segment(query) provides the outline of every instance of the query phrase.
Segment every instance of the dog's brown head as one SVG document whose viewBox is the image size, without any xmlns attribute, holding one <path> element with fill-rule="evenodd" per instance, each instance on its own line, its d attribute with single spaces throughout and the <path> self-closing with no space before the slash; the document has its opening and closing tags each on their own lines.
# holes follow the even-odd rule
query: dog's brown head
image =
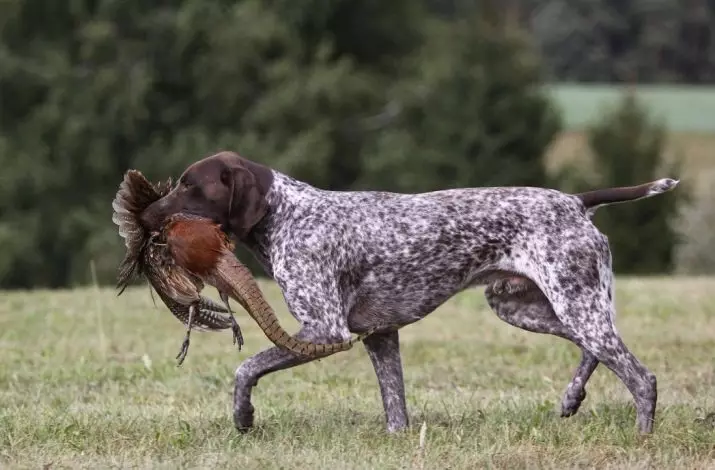
<svg viewBox="0 0 715 470">
<path fill-rule="evenodd" d="M 265 197 L 273 180 L 272 172 L 268 168 L 243 158 L 232 152 L 222 152 L 203 159 L 189 166 L 181 176 L 176 185 L 168 194 L 148 207 L 141 216 L 142 223 L 148 230 L 157 231 L 162 227 L 167 217 L 180 212 L 208 218 L 221 225 L 223 229 L 236 235 L 239 239 L 243 239 L 250 231 L 266 214 L 268 207 Z"/>
</svg>

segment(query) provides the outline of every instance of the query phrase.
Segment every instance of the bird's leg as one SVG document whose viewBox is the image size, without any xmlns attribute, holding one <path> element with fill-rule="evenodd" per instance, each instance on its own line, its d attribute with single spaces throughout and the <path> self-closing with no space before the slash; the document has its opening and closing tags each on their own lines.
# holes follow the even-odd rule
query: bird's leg
<svg viewBox="0 0 715 470">
<path fill-rule="evenodd" d="M 189 316 L 187 324 L 187 329 L 186 334 L 179 353 L 176 357 L 178 361 L 177 367 L 183 363 L 186 356 L 187 355 L 190 342 L 190 334 L 192 327 L 193 320 L 196 307 L 196 304 L 191 304 L 189 308 Z"/>
<path fill-rule="evenodd" d="M 219 291 L 220 298 L 225 304 L 231 319 L 233 336 L 233 343 L 238 345 L 239 352 L 244 342 L 244 341 L 240 327 L 237 322 L 230 307 L 229 302 L 229 298 L 227 294 L 223 291 Z"/>
</svg>

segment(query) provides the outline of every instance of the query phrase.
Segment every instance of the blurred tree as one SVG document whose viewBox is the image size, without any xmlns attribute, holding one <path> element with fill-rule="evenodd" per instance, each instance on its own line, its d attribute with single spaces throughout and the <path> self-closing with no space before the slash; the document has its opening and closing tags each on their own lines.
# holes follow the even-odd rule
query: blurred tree
<svg viewBox="0 0 715 470">
<path fill-rule="evenodd" d="M 559 116 L 540 89 L 540 68 L 538 58 L 523 31 L 509 27 L 497 8 L 487 2 L 475 6 L 463 1 L 459 15 L 447 23 L 437 22 L 431 25 L 430 40 L 414 58 L 411 76 L 391 89 L 390 104 L 383 114 L 374 118 L 375 140 L 366 162 L 365 181 L 385 189 L 412 192 L 454 187 L 510 185 L 545 185 L 547 178 L 543 158 L 544 151 L 560 128 Z"/>
<path fill-rule="evenodd" d="M 628 93 L 618 106 L 605 112 L 602 117 L 589 131 L 589 142 L 595 157 L 594 166 L 597 175 L 591 182 L 592 187 L 629 186 L 666 177 L 680 178 L 680 164 L 678 160 L 666 161 L 663 154 L 666 136 L 665 128 L 649 116 L 647 110 L 638 100 L 635 94 Z M 619 273 L 638 274 L 668 272 L 673 266 L 673 250 L 676 240 L 676 234 L 671 224 L 679 205 L 689 197 L 688 188 L 681 182 L 676 190 L 663 195 L 630 203 L 608 206 L 597 211 L 593 222 L 608 236 L 612 251 L 614 271 Z"/>
<path fill-rule="evenodd" d="M 0 3 L 0 191 L 0 240 L 5 248 L 0 253 L 0 285 L 5 287 L 61 286 L 89 281 L 89 262 L 94 261 L 101 282 L 111 282 L 124 250 L 111 218 L 110 202 L 126 169 L 139 168 L 152 180 L 178 175 L 188 163 L 221 149 L 231 149 L 326 188 L 347 188 L 360 176 L 362 147 L 367 136 L 359 125 L 362 118 L 381 110 L 384 88 L 398 79 L 403 56 L 421 41 L 421 10 L 411 1 L 316 0 L 300 3 L 281 0 L 177 0 L 155 3 L 131 0 L 68 1 L 24 0 Z"/>
<path fill-rule="evenodd" d="M 675 248 L 675 271 L 680 274 L 693 275 L 715 275 L 715 233 L 714 229 L 715 221 L 715 172 L 711 171 L 706 176 L 699 175 L 703 186 L 696 191 L 697 197 L 692 200 L 679 205 L 678 212 L 674 222 L 674 227 L 678 236 L 678 242 Z"/>
<path fill-rule="evenodd" d="M 61 287 L 90 281 L 90 261 L 95 265 L 100 283 L 112 283 L 124 249 L 111 221 L 110 202 L 127 168 L 138 168 L 153 180 L 179 175 L 187 164 L 222 149 L 230 149 L 326 189 L 366 188 L 417 191 L 448 187 L 505 184 L 545 184 L 542 153 L 558 129 L 560 120 L 539 88 L 539 61 L 523 32 L 511 28 L 495 2 L 450 1 L 438 18 L 427 17 L 422 7 L 440 2 L 357 0 L 176 0 L 154 3 L 135 0 L 103 0 L 81 1 L 20 0 L 0 3 L 0 237 L 0 287 Z M 252 268 L 257 265 L 240 253 Z"/>
<path fill-rule="evenodd" d="M 520 4 L 522 21 L 528 26 L 544 55 L 544 65 L 551 78 L 560 81 L 595 82 L 684 83 L 694 84 L 715 82 L 715 1 L 711 0 L 599 0 L 526 0 Z"/>
</svg>

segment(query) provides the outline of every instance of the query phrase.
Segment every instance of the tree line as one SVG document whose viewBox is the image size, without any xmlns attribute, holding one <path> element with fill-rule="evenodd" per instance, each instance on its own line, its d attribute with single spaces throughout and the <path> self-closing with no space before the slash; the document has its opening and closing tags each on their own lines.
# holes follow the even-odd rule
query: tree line
<svg viewBox="0 0 715 470">
<path fill-rule="evenodd" d="M 464 186 L 506 185 L 563 186 L 565 180 L 547 173 L 543 153 L 562 127 L 560 115 L 539 86 L 545 78 L 581 80 L 591 76 L 588 67 L 602 67 L 599 78 L 615 80 L 607 60 L 593 66 L 593 54 L 583 52 L 578 68 L 576 55 L 555 46 L 555 30 L 543 27 L 543 21 L 564 22 L 553 10 L 583 4 L 586 12 L 591 2 L 537 2 L 370 0 L 172 0 L 154 3 L 136 0 L 19 0 L 0 4 L 0 288 L 64 287 L 90 282 L 94 271 L 100 283 L 113 283 L 124 248 L 111 219 L 111 200 L 126 169 L 137 168 L 154 181 L 177 175 L 192 161 L 226 148 L 326 189 L 374 189 L 413 192 Z M 611 239 L 615 255 L 629 260 L 618 268 L 624 272 L 656 272 L 671 269 L 668 210 L 654 205 L 647 216 L 663 248 L 646 263 L 624 233 Z M 622 165 L 635 167 L 632 180 L 650 178 L 653 169 L 641 160 L 658 159 L 660 148 L 643 149 L 650 157 Z M 712 56 L 694 76 L 681 72 L 652 80 L 708 80 Z M 616 9 L 618 1 L 602 1 L 604 5 L 631 18 L 635 9 Z M 639 29 L 634 47 L 651 44 Z M 637 103 L 627 103 L 612 116 L 637 108 Z M 614 183 L 606 172 L 597 183 Z M 620 154 L 593 138 L 607 153 Z M 593 132 L 617 132 L 612 125 Z M 622 145 L 640 145 L 628 138 Z"/>
</svg>

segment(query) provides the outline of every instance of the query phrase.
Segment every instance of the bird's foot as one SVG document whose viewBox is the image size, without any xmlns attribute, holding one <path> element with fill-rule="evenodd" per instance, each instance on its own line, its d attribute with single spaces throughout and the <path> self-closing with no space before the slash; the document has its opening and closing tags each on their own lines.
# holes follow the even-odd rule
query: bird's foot
<svg viewBox="0 0 715 470">
<path fill-rule="evenodd" d="M 190 339 L 188 334 L 183 341 L 179 354 L 176 356 L 177 362 L 178 360 L 177 366 L 181 366 L 187 356 L 190 343 Z"/>
</svg>

